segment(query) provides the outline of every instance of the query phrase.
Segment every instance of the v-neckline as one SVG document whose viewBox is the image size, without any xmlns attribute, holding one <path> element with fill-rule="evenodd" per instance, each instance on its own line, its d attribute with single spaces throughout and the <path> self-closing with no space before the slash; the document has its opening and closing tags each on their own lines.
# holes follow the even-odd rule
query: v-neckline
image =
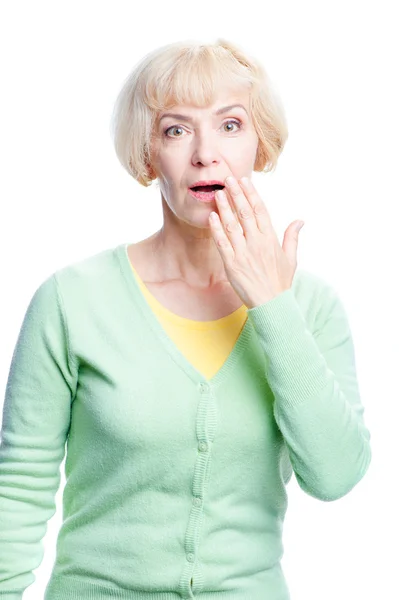
<svg viewBox="0 0 399 600">
<path fill-rule="evenodd" d="M 164 347 L 176 363 L 196 384 L 201 386 L 201 389 L 215 388 L 221 385 L 223 382 L 233 370 L 242 354 L 247 347 L 251 336 L 251 323 L 248 316 L 235 343 L 230 353 L 218 371 L 211 378 L 207 378 L 192 365 L 168 335 L 149 305 L 147 299 L 145 298 L 133 271 L 127 251 L 130 242 L 127 242 L 116 246 L 115 251 L 118 258 L 121 270 L 128 287 L 134 300 L 140 309 L 144 317 L 151 327 L 155 335 L 162 343 Z"/>
</svg>

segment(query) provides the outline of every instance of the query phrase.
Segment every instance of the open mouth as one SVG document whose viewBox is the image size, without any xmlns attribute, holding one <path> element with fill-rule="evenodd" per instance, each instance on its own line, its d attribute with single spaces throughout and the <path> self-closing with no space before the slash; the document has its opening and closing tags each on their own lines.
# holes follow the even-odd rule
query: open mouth
<svg viewBox="0 0 399 600">
<path fill-rule="evenodd" d="M 193 191 L 200 192 L 208 192 L 215 191 L 219 190 L 224 189 L 224 186 L 217 184 L 213 184 L 215 185 L 201 186 L 195 186 L 191 188 Z"/>
<path fill-rule="evenodd" d="M 217 190 L 225 189 L 223 185 L 215 184 L 214 185 L 204 186 L 195 186 L 189 189 L 190 193 L 196 198 L 202 201 L 206 202 L 210 202 L 215 201 L 215 195 Z"/>
</svg>

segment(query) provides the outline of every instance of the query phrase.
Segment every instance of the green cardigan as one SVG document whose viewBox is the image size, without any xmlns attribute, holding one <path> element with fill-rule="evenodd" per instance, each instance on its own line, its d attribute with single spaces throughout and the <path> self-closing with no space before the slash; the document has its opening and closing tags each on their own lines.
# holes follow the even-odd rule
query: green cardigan
<svg viewBox="0 0 399 600">
<path fill-rule="evenodd" d="M 5 395 L 0 453 L 0 600 L 21 600 L 23 591 L 36 580 L 32 571 L 40 566 L 44 552 L 42 540 L 56 508 L 55 496 L 60 484 L 60 465 L 66 455 L 62 526 L 58 534 L 56 559 L 44 600 L 184 600 L 289 600 L 289 591 L 281 565 L 283 522 L 287 507 L 286 485 L 293 473 L 304 492 L 324 502 L 342 498 L 364 477 L 371 460 L 370 435 L 363 418 L 364 409 L 359 394 L 352 337 L 343 305 L 334 289 L 319 277 L 303 270 L 296 271 L 291 289 L 251 310 L 231 353 L 215 376 L 208 380 L 190 364 L 161 326 L 139 288 L 127 256 L 127 242 L 57 270 L 38 286 L 29 303 L 13 354 Z"/>
</svg>

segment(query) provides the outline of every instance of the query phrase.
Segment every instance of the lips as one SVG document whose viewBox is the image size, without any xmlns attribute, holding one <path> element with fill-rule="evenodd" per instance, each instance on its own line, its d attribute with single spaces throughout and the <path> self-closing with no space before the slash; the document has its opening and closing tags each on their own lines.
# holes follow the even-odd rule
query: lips
<svg viewBox="0 0 399 600">
<path fill-rule="evenodd" d="M 218 180 L 201 180 L 193 182 L 193 184 L 189 186 L 189 189 L 191 189 L 195 191 L 215 191 L 219 189 L 223 189 L 225 187 L 222 181 Z"/>
<path fill-rule="evenodd" d="M 194 184 L 189 187 L 189 193 L 199 200 L 203 202 L 210 202 L 215 201 L 215 195 L 217 190 L 220 190 L 225 188 L 224 184 L 219 180 L 203 180 L 192 183 Z"/>
<path fill-rule="evenodd" d="M 215 201 L 215 196 L 216 192 L 215 190 L 209 191 L 195 191 L 189 188 L 189 193 L 196 198 L 201 201 L 206 202 L 210 202 Z"/>
</svg>

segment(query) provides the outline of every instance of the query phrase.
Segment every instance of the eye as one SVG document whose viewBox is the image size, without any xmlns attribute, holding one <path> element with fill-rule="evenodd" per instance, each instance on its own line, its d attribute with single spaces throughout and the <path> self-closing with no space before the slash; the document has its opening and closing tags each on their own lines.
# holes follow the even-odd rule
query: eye
<svg viewBox="0 0 399 600">
<path fill-rule="evenodd" d="M 231 119 L 227 121 L 223 124 L 223 126 L 229 124 L 236 124 L 239 130 L 240 129 L 241 129 L 242 124 L 241 121 Z"/>
<path fill-rule="evenodd" d="M 179 129 L 183 131 L 183 128 L 180 126 L 171 126 L 164 131 L 164 136 L 168 137 L 182 137 L 181 135 L 177 136 L 173 135 L 174 136 L 169 136 L 168 133 L 171 130 L 175 129 L 179 130 Z M 233 119 L 227 120 L 229 121 L 224 122 L 222 126 L 228 125 L 229 124 L 233 124 L 237 125 L 239 131 L 240 128 L 241 130 L 242 125 L 241 121 Z M 232 132 L 230 130 L 228 133 Z"/>
</svg>

